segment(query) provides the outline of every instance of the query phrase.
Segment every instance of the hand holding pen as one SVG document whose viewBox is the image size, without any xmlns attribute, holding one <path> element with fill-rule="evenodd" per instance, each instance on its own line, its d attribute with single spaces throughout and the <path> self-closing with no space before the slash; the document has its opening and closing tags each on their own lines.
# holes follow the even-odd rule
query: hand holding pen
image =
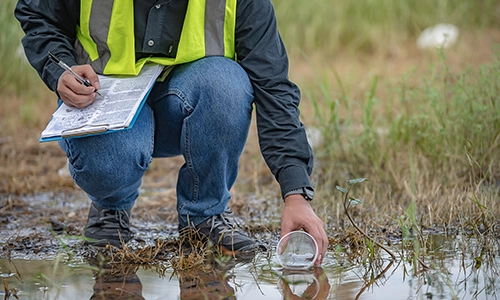
<svg viewBox="0 0 500 300">
<path fill-rule="evenodd" d="M 79 65 L 70 67 L 65 63 L 53 54 L 49 52 L 49 59 L 62 68 L 67 71 L 60 76 L 58 80 L 57 89 L 59 95 L 62 101 L 68 105 L 80 108 L 83 108 L 89 105 L 95 101 L 97 95 L 102 96 L 102 94 L 98 91 L 99 87 L 99 82 L 97 74 L 93 70 L 90 65 Z"/>
</svg>

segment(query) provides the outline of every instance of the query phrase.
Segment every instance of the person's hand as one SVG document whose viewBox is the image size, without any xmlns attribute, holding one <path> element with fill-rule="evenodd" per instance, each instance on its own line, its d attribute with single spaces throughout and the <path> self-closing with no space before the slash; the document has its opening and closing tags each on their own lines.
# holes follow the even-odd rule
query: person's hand
<svg viewBox="0 0 500 300">
<path fill-rule="evenodd" d="M 315 266 L 320 266 L 328 246 L 328 239 L 324 230 L 322 221 L 314 212 L 308 200 L 306 200 L 301 194 L 294 194 L 285 198 L 285 204 L 281 219 L 281 237 L 292 231 L 302 229 L 312 235 L 318 245 L 318 257 L 315 262 Z"/>
<path fill-rule="evenodd" d="M 326 274 L 322 268 L 314 268 L 314 276 L 317 280 L 318 283 L 314 282 L 308 286 L 304 292 L 300 296 L 293 293 L 290 287 L 290 283 L 286 282 L 282 277 L 281 281 L 281 285 L 283 297 L 286 300 L 296 300 L 307 299 L 324 300 L 328 298 L 331 287 L 328 278 Z"/>
<path fill-rule="evenodd" d="M 88 79 L 93 86 L 87 87 L 83 85 L 70 73 L 66 71 L 58 78 L 57 91 L 62 101 L 67 105 L 73 107 L 82 108 L 86 107 L 94 102 L 97 95 L 94 91 L 100 88 L 98 77 L 90 65 L 79 65 L 71 67 L 75 72 L 84 78 Z"/>
</svg>

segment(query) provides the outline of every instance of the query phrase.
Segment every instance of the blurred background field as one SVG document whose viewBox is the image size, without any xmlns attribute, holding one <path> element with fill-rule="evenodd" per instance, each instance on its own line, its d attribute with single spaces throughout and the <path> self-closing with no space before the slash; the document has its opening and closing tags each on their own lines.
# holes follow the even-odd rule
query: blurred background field
<svg viewBox="0 0 500 300">
<path fill-rule="evenodd" d="M 359 215 L 374 215 L 372 227 L 395 223 L 400 217 L 405 218 L 410 206 L 425 226 L 480 224 L 479 220 L 490 226 L 500 214 L 498 190 L 500 185 L 500 48 L 500 2 L 493 0 L 474 1 L 466 0 L 337 0 L 273 0 L 278 18 L 278 24 L 289 53 L 291 62 L 290 76 L 302 89 L 302 118 L 314 139 L 316 162 L 313 178 L 319 199 L 313 203 L 324 219 L 332 225 L 340 221 L 340 195 L 334 186 L 345 185 L 346 178 L 365 177 L 371 180 L 353 191 L 364 200 Z M 0 149 L 0 195 L 12 196 L 50 191 L 75 189 L 70 179 L 59 176 L 57 171 L 65 165 L 64 156 L 55 143 L 38 144 L 38 137 L 56 106 L 54 94 L 48 91 L 24 57 L 20 43 L 22 32 L 13 15 L 15 0 L 0 1 Z M 279 199 L 278 189 L 259 154 L 255 129 L 253 125 L 237 185 L 238 197 L 254 194 Z M 452 24 L 460 30 L 457 40 L 447 48 L 419 49 L 416 43 L 419 36 L 425 29 L 440 23 Z M 175 169 L 167 159 L 154 162 L 145 183 L 161 185 L 166 176 L 175 176 Z"/>
</svg>

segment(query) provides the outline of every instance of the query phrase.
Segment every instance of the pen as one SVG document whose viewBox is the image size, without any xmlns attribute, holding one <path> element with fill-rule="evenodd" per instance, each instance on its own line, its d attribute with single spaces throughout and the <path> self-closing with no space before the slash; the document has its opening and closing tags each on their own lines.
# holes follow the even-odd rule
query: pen
<svg viewBox="0 0 500 300">
<path fill-rule="evenodd" d="M 87 87 L 91 87 L 92 85 L 88 79 L 83 78 L 75 72 L 65 63 L 52 53 L 48 51 L 49 58 L 55 63 L 72 74 L 81 84 Z M 96 92 L 99 96 L 103 97 L 103 95 L 96 89 L 93 91 Z"/>
</svg>

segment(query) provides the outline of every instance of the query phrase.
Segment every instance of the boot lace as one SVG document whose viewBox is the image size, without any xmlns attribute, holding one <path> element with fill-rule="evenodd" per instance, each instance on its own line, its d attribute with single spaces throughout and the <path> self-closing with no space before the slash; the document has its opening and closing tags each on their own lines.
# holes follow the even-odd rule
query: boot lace
<svg viewBox="0 0 500 300">
<path fill-rule="evenodd" d="M 129 225 L 128 226 L 127 220 L 129 220 L 129 214 L 124 210 L 117 210 L 103 209 L 101 212 L 101 216 L 98 221 L 102 224 L 101 228 L 110 229 L 128 229 Z"/>
</svg>

